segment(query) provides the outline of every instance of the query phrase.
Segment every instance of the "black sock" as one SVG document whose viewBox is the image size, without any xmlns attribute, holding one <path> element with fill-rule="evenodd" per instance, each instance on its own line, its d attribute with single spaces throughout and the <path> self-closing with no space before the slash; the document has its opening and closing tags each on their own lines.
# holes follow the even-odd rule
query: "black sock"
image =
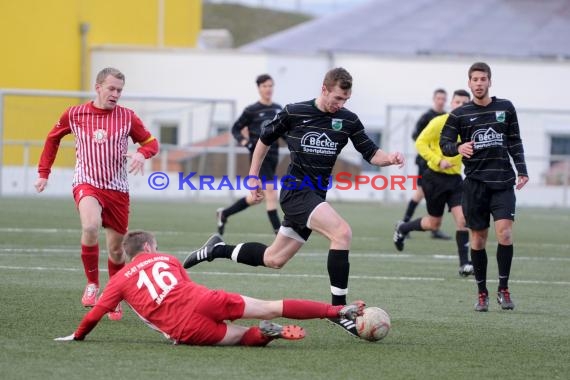
<svg viewBox="0 0 570 380">
<path fill-rule="evenodd" d="M 333 305 L 346 305 L 346 294 L 348 291 L 348 287 L 349 269 L 350 265 L 348 259 L 349 250 L 342 250 L 330 249 L 329 251 L 327 265 L 331 287 L 332 301 Z M 332 294 L 333 290 L 333 286 L 337 292 L 343 294 Z"/>
<path fill-rule="evenodd" d="M 424 230 L 421 226 L 421 222 L 422 218 L 418 218 L 414 220 L 403 224 L 399 227 L 400 232 L 404 234 L 406 234 L 410 232 L 411 231 L 424 231 Z"/>
<path fill-rule="evenodd" d="M 413 200 L 410 200 L 408 204 L 407 208 L 405 212 L 403 220 L 404 222 L 408 222 L 412 217 L 418 204 L 418 203 Z"/>
<path fill-rule="evenodd" d="M 235 246 L 229 245 L 225 245 L 221 244 L 214 247 L 212 251 L 212 256 L 214 259 L 221 258 L 231 259 L 231 255 Z"/>
<path fill-rule="evenodd" d="M 471 255 L 472 261 L 474 268 L 475 277 L 478 288 L 479 293 L 488 293 L 486 286 L 487 262 L 488 262 L 486 250 L 484 249 L 480 250 L 476 250 L 471 247 Z"/>
<path fill-rule="evenodd" d="M 504 245 L 498 244 L 497 249 L 497 260 L 499 272 L 499 284 L 498 289 L 500 290 L 508 288 L 508 283 L 510 272 L 513 255 L 513 245 Z"/>
<path fill-rule="evenodd" d="M 224 218 L 228 218 L 228 217 L 245 209 L 249 207 L 249 206 L 246 201 L 245 197 L 238 200 L 232 205 L 228 208 L 224 209 L 222 213 Z"/>
<path fill-rule="evenodd" d="M 215 247 L 212 252 L 213 258 L 224 258 L 231 259 L 237 262 L 252 266 L 264 266 L 263 256 L 267 246 L 263 244 L 255 242 L 249 242 L 247 243 L 243 243 L 236 246 L 230 245 L 220 245 Z"/>
<path fill-rule="evenodd" d="M 281 224 L 279 218 L 278 213 L 276 209 L 272 210 L 269 210 L 267 211 L 268 217 L 275 233 L 277 233 L 279 229 Z"/>
<path fill-rule="evenodd" d="M 456 233 L 456 240 L 458 251 L 459 261 L 459 265 L 462 266 L 469 262 L 468 250 L 469 244 L 469 231 L 457 230 Z"/>
</svg>

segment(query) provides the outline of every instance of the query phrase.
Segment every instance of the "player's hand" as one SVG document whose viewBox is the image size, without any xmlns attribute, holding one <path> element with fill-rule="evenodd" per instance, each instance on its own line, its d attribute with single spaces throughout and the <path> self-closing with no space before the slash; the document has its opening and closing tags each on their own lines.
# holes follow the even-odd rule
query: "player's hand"
<svg viewBox="0 0 570 380">
<path fill-rule="evenodd" d="M 256 176 L 251 176 L 249 177 L 247 182 L 250 189 L 250 195 L 249 199 L 253 204 L 257 204 L 263 201 L 264 197 L 264 193 L 263 193 L 261 180 Z"/>
<path fill-rule="evenodd" d="M 458 146 L 458 153 L 462 155 L 462 156 L 466 158 L 470 158 L 473 154 L 473 146 L 474 142 L 473 141 L 469 141 Z"/>
<path fill-rule="evenodd" d="M 516 189 L 519 190 L 523 188 L 529 180 L 529 177 L 525 176 L 518 176 L 517 184 L 516 185 Z"/>
<path fill-rule="evenodd" d="M 452 164 L 448 161 L 444 159 L 442 159 L 439 163 L 439 167 L 444 170 L 453 167 L 453 164 Z"/>
<path fill-rule="evenodd" d="M 133 153 L 129 152 L 124 155 L 132 160 L 131 161 L 129 168 L 129 173 L 136 175 L 139 173 L 142 175 L 144 174 L 144 166 L 145 158 L 143 154 L 138 152 Z"/>
<path fill-rule="evenodd" d="M 403 167 L 405 163 L 405 159 L 402 153 L 398 152 L 393 152 L 389 154 L 388 158 L 391 165 L 397 165 L 399 169 Z"/>
<path fill-rule="evenodd" d="M 76 340 L 74 334 L 70 334 L 72 335 L 67 335 L 69 336 L 55 338 L 54 341 L 72 341 Z"/>
<path fill-rule="evenodd" d="M 38 178 L 35 183 L 34 186 L 37 192 L 40 193 L 47 187 L 47 182 L 49 181 L 45 178 Z"/>
</svg>

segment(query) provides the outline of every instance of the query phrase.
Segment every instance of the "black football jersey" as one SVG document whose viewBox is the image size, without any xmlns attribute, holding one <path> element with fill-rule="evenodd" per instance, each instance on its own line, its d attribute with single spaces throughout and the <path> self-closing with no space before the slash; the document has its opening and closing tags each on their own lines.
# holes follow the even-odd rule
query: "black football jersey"
<svg viewBox="0 0 570 380">
<path fill-rule="evenodd" d="M 362 155 L 365 160 L 370 161 L 379 148 L 367 135 L 362 124 L 357 115 L 345 108 L 341 109 L 334 113 L 323 112 L 317 108 L 313 100 L 288 105 L 263 129 L 260 139 L 265 145 L 270 145 L 282 136 L 286 141 L 290 152 L 291 162 L 288 169 L 287 175 L 298 181 L 305 182 L 309 181 L 319 191 L 328 188 L 332 171 L 338 156 L 350 139 L 355 147 Z"/>
<path fill-rule="evenodd" d="M 274 103 L 270 105 L 265 105 L 259 102 L 257 102 L 246 107 L 238 119 L 234 124 L 232 128 L 232 133 L 235 139 L 239 142 L 242 138 L 241 130 L 246 127 L 249 132 L 249 140 L 251 144 L 251 151 L 253 151 L 261 133 L 263 126 L 269 123 L 282 109 L 281 105 Z M 271 146 L 269 154 L 272 155 L 277 155 L 278 151 L 278 144 L 276 143 Z"/>
<path fill-rule="evenodd" d="M 514 162 L 518 175 L 528 176 L 524 155 L 524 150 L 520 134 L 516 110 L 509 100 L 492 97 L 491 103 L 486 106 L 481 106 L 470 102 L 456 109 L 450 113 L 441 135 L 440 144 L 443 153 L 447 156 L 453 156 L 458 154 L 457 148 L 459 144 L 472 141 L 474 152 L 471 158 L 462 157 L 465 167 L 465 175 L 469 178 L 487 183 L 491 188 L 501 189 L 511 187 L 516 183 L 516 175 L 511 164 L 510 156 Z M 461 142 L 457 142 L 458 135 Z"/>
</svg>

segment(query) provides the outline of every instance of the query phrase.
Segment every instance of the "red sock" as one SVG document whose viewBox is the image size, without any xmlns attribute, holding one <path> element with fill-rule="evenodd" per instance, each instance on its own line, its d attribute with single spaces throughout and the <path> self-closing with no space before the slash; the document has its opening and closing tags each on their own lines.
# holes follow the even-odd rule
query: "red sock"
<svg viewBox="0 0 570 380">
<path fill-rule="evenodd" d="M 341 305 L 335 306 L 321 302 L 308 300 L 290 299 L 285 299 L 283 302 L 283 311 L 282 316 L 286 318 L 297 319 L 327 318 L 333 318 L 338 317 L 338 311 L 344 307 Z"/>
<path fill-rule="evenodd" d="M 108 259 L 108 268 L 109 278 L 110 278 L 114 275 L 120 270 L 124 267 L 125 263 L 117 264 Z"/>
<path fill-rule="evenodd" d="M 82 244 L 81 247 L 81 258 L 83 263 L 85 275 L 86 275 L 88 283 L 93 283 L 99 286 L 99 273 L 98 264 L 99 252 L 99 248 L 98 244 L 91 246 L 86 246 Z"/>
<path fill-rule="evenodd" d="M 260 331 L 259 327 L 250 327 L 244 334 L 240 340 L 239 344 L 245 346 L 266 346 L 274 338 L 264 336 Z"/>
</svg>

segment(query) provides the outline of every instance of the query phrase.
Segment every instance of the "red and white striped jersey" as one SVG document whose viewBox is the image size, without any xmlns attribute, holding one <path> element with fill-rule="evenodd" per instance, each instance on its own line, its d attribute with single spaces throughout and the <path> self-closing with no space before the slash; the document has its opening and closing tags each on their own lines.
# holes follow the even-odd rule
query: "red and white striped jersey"
<svg viewBox="0 0 570 380">
<path fill-rule="evenodd" d="M 80 184 L 89 184 L 100 189 L 107 189 L 128 192 L 127 165 L 128 138 L 131 137 L 133 142 L 142 144 L 154 139 L 138 117 L 132 110 L 118 105 L 111 110 L 100 109 L 95 107 L 91 101 L 77 106 L 72 106 L 65 111 L 48 135 L 40 160 L 38 172 L 42 178 L 48 178 L 53 163 L 61 140 L 65 136 L 71 133 L 75 137 L 76 159 L 74 177 L 72 185 L 74 187 Z"/>
</svg>

